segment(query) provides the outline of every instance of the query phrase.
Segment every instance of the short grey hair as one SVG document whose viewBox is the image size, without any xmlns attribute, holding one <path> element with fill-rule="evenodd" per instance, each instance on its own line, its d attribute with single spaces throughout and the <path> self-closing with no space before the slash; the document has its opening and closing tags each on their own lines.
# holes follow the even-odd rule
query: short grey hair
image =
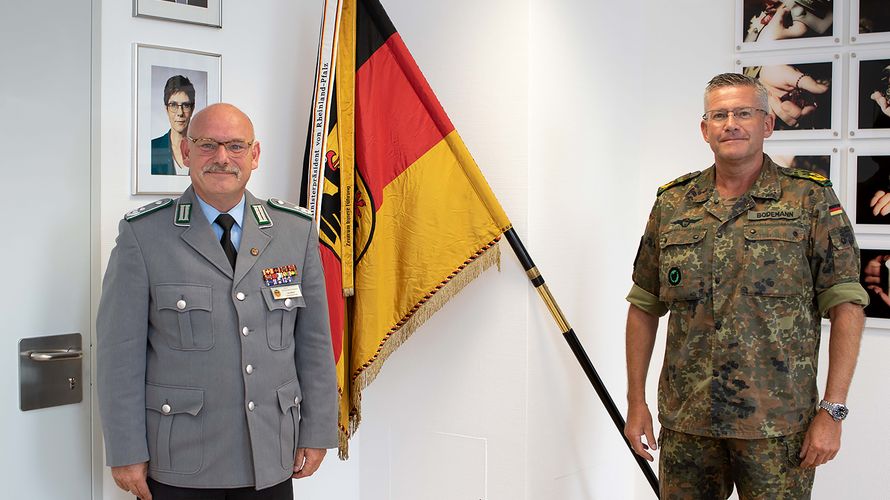
<svg viewBox="0 0 890 500">
<path fill-rule="evenodd" d="M 704 97 L 704 106 L 707 107 L 707 98 L 709 93 L 719 88 L 732 87 L 750 87 L 754 89 L 759 108 L 769 112 L 768 92 L 766 88 L 758 79 L 738 73 L 723 73 L 717 75 L 710 80 L 705 88 Z"/>
</svg>

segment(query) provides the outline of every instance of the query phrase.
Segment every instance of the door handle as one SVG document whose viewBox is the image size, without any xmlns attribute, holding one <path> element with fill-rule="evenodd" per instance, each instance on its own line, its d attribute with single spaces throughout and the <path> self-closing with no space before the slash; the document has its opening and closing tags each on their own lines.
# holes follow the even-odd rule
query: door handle
<svg viewBox="0 0 890 500">
<path fill-rule="evenodd" d="M 73 348 L 67 349 L 37 350 L 26 352 L 29 358 L 34 361 L 42 362 L 66 360 L 79 359 L 83 358 L 83 353 L 81 349 Z"/>
</svg>

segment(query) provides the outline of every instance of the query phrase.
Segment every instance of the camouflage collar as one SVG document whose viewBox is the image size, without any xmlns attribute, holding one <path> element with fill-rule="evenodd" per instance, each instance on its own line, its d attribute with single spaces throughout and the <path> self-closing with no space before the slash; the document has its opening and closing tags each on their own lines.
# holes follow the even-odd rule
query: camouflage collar
<svg viewBox="0 0 890 500">
<path fill-rule="evenodd" d="M 759 176 L 746 194 L 754 198 L 779 200 L 782 192 L 777 168 L 770 158 L 764 154 L 764 162 Z M 712 165 L 690 183 L 686 193 L 686 198 L 697 203 L 706 202 L 711 196 L 715 189 L 715 165 Z"/>
</svg>

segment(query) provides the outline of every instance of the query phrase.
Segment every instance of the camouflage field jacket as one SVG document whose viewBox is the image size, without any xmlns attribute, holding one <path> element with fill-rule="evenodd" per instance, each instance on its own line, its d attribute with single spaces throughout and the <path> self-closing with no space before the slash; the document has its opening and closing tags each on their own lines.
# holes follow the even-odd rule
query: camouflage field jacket
<svg viewBox="0 0 890 500">
<path fill-rule="evenodd" d="M 677 431 L 706 436 L 751 439 L 786 435 L 804 430 L 815 413 L 818 400 L 816 377 L 822 319 L 830 308 L 845 301 L 866 305 L 869 298 L 859 282 L 859 252 L 849 221 L 827 179 L 813 172 L 780 168 L 765 156 L 762 172 L 749 191 L 730 204 L 722 202 L 714 186 L 715 167 L 683 177 L 661 188 L 649 218 L 634 265 L 633 286 L 627 300 L 657 317 L 670 311 L 665 357 L 658 390 L 659 420 L 663 426 Z"/>
</svg>

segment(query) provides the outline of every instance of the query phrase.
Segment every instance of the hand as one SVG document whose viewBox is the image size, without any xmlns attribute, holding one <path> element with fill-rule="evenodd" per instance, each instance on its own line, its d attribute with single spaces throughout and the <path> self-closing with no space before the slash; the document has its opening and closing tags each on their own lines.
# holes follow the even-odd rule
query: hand
<svg viewBox="0 0 890 500">
<path fill-rule="evenodd" d="M 887 98 L 881 91 L 875 91 L 871 94 L 870 98 L 875 101 L 885 115 L 890 116 L 890 103 Z"/>
<path fill-rule="evenodd" d="M 814 468 L 835 458 L 840 448 L 841 428 L 843 423 L 835 421 L 825 410 L 819 409 L 806 434 L 799 457 L 802 458 L 801 467 L 806 468 Z"/>
<path fill-rule="evenodd" d="M 863 270 L 863 282 L 867 288 L 874 293 L 880 298 L 890 307 L 890 297 L 881 286 L 881 267 L 884 266 L 886 261 L 890 260 L 890 255 L 879 255 L 869 261 L 865 266 Z"/>
<path fill-rule="evenodd" d="M 326 453 L 327 449 L 305 448 L 298 448 L 295 459 L 292 478 L 298 479 L 310 476 L 318 469 Z"/>
<path fill-rule="evenodd" d="M 773 40 L 778 40 L 802 37 L 807 31 L 807 26 L 802 21 L 794 20 L 790 26 L 786 28 L 784 24 L 786 17 L 790 18 L 790 10 L 785 4 L 781 4 L 767 24 L 760 32 L 756 41 Z"/>
<path fill-rule="evenodd" d="M 801 118 L 814 112 L 817 107 L 813 104 L 807 104 L 802 107 L 791 101 L 782 101 L 780 98 L 797 87 L 813 94 L 825 94 L 830 88 L 829 82 L 818 81 L 789 65 L 776 65 L 774 66 L 762 66 L 759 79 L 767 88 L 769 95 L 769 106 L 772 112 L 785 123 L 790 126 L 796 126 Z"/>
<path fill-rule="evenodd" d="M 644 403 L 629 404 L 627 419 L 624 431 L 625 436 L 631 444 L 633 451 L 650 462 L 654 461 L 654 457 L 645 450 L 657 450 L 657 442 L 654 437 L 652 418 L 648 406 Z M 646 443 L 641 442 L 644 435 L 646 439 Z"/>
<path fill-rule="evenodd" d="M 870 200 L 869 205 L 872 209 L 873 215 L 887 215 L 890 211 L 890 193 L 880 190 L 878 190 Z"/>
<path fill-rule="evenodd" d="M 152 500 L 152 495 L 147 485 L 148 467 L 148 463 L 144 462 L 130 465 L 111 467 L 112 477 L 119 488 L 134 495 L 143 500 Z"/>
</svg>

